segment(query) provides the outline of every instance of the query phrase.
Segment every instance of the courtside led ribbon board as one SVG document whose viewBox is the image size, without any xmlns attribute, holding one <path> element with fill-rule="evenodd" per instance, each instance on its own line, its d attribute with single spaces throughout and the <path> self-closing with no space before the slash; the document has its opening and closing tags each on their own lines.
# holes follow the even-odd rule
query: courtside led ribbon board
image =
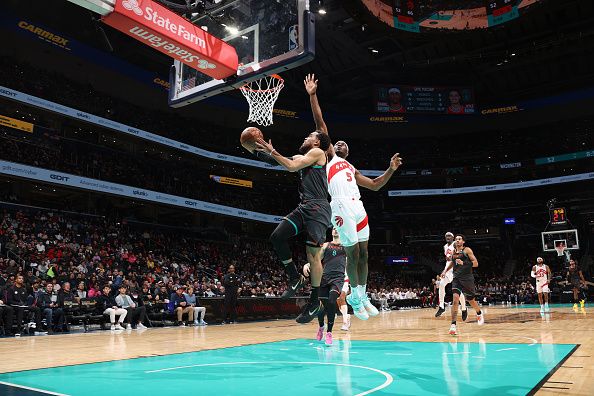
<svg viewBox="0 0 594 396">
<path fill-rule="evenodd" d="M 222 79 L 235 74 L 238 67 L 238 57 L 234 48 L 222 40 L 211 35 L 193 24 L 189 21 L 151 0 L 117 0 L 114 11 L 103 17 L 102 21 L 108 25 L 157 50 L 215 79 Z"/>
</svg>

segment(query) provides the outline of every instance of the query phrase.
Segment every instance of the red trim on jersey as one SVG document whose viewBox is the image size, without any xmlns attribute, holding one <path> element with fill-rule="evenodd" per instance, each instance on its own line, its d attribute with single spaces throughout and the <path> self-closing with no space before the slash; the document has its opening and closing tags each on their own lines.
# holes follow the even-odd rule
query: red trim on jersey
<svg viewBox="0 0 594 396">
<path fill-rule="evenodd" d="M 368 216 L 366 215 L 364 219 L 358 224 L 357 225 L 356 229 L 357 231 L 358 232 L 365 228 L 368 224 Z"/>
<path fill-rule="evenodd" d="M 340 161 L 330 166 L 328 177 L 328 183 L 330 183 L 331 179 L 338 173 L 343 170 L 348 169 L 355 173 L 355 171 L 353 167 L 346 161 Z"/>
<path fill-rule="evenodd" d="M 545 283 L 539 286 L 541 286 L 541 288 L 548 285 L 550 283 L 548 282 L 546 283 Z"/>
</svg>

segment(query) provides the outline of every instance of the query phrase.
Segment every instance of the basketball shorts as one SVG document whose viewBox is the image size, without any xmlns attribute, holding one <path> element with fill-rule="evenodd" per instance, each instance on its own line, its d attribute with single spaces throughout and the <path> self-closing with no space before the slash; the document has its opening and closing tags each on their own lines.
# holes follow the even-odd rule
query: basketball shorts
<svg viewBox="0 0 594 396">
<path fill-rule="evenodd" d="M 474 299 L 476 294 L 474 278 L 472 277 L 458 278 L 454 277 L 452 283 L 452 291 L 459 294 L 462 293 L 469 300 Z"/>
<path fill-rule="evenodd" d="M 453 270 L 451 270 L 446 273 L 446 275 L 440 281 L 440 282 L 444 282 L 444 286 L 450 283 L 452 283 L 453 279 Z M 441 283 L 440 284 L 441 286 Z"/>
<path fill-rule="evenodd" d="M 581 282 L 580 278 L 570 278 L 570 282 L 573 288 L 579 289 L 581 286 Z"/>
<path fill-rule="evenodd" d="M 284 218 L 295 227 L 296 235 L 302 232 L 306 232 L 306 244 L 315 247 L 320 247 L 326 242 L 326 233 L 331 224 L 331 211 L 330 204 L 325 200 L 311 200 L 300 203 L 297 208 Z"/>
<path fill-rule="evenodd" d="M 368 222 L 368 217 L 363 204 L 361 200 L 349 198 L 338 198 L 332 200 L 330 204 L 332 212 L 332 224 L 337 230 L 340 237 L 341 243 L 344 247 L 352 246 L 359 242 L 368 241 L 370 234 Z"/>
<path fill-rule="evenodd" d="M 330 278 L 326 278 L 323 276 L 321 281 L 321 285 L 319 291 L 319 299 L 328 299 L 332 296 L 334 298 L 338 298 L 343 287 L 345 283 L 344 278 L 334 277 Z"/>
<path fill-rule="evenodd" d="M 537 279 L 536 286 L 537 293 L 550 293 L 549 284 L 549 283 L 547 280 L 539 281 Z"/>
</svg>

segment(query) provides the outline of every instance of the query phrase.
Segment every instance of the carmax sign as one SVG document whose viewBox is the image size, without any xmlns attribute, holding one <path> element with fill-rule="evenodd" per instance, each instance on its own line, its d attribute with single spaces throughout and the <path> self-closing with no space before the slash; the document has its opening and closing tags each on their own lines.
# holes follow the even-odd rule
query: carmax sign
<svg viewBox="0 0 594 396">
<path fill-rule="evenodd" d="M 103 17 L 103 22 L 145 44 L 150 46 L 215 79 L 223 79 L 236 73 L 238 66 L 238 57 L 234 48 L 220 39 L 209 34 L 185 19 L 151 0 L 116 0 L 114 11 Z"/>
</svg>

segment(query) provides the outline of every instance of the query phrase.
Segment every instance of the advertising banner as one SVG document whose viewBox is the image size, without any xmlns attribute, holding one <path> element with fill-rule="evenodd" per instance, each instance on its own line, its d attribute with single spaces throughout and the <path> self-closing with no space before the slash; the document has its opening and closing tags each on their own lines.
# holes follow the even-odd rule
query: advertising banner
<svg viewBox="0 0 594 396">
<path fill-rule="evenodd" d="M 2 174 L 71 187 L 102 193 L 109 193 L 134 199 L 138 199 L 202 211 L 271 223 L 279 223 L 283 217 L 251 211 L 173 195 L 158 192 L 154 191 L 95 179 L 88 178 L 66 173 L 0 160 L 0 174 Z"/>
<path fill-rule="evenodd" d="M 34 124 L 2 115 L 0 115 L 0 125 L 30 133 L 33 133 Z"/>
<path fill-rule="evenodd" d="M 222 40 L 213 36 L 161 5 L 151 0 L 117 0 L 114 11 L 101 19 L 104 23 L 157 50 L 215 79 L 222 79 L 235 74 L 238 67 L 238 57 L 234 48 Z"/>
</svg>

